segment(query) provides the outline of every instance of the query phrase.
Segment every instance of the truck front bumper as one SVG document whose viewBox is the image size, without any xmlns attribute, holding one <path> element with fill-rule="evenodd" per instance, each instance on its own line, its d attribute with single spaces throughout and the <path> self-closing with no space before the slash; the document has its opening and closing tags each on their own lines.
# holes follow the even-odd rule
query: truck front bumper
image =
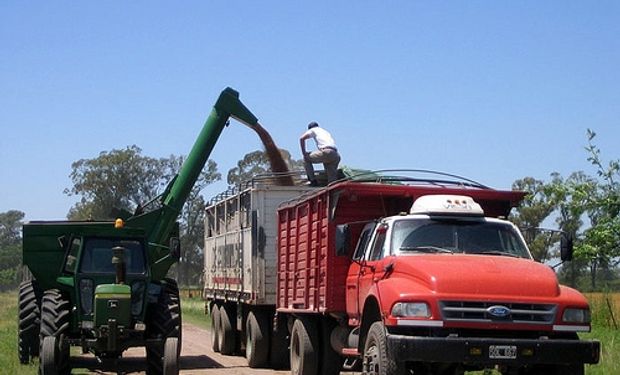
<svg viewBox="0 0 620 375">
<path fill-rule="evenodd" d="M 556 339 L 512 339 L 445 337 L 424 337 L 389 334 L 387 338 L 388 351 L 399 361 L 458 363 L 488 365 L 497 365 L 563 364 L 598 363 L 600 352 L 600 343 L 596 341 Z"/>
</svg>

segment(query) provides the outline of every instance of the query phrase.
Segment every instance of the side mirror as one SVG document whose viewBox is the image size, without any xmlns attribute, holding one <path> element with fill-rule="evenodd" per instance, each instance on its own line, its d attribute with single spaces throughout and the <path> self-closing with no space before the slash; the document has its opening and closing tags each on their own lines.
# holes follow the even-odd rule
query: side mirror
<svg viewBox="0 0 620 375">
<path fill-rule="evenodd" d="M 170 238 L 169 246 L 170 256 L 176 261 L 180 260 L 181 254 L 181 248 L 180 241 L 178 237 L 174 237 Z"/>
<path fill-rule="evenodd" d="M 335 237 L 336 255 L 339 256 L 343 256 L 347 255 L 350 247 L 350 227 L 346 224 L 336 226 L 336 239 Z"/>
<path fill-rule="evenodd" d="M 564 233 L 562 233 L 560 241 L 560 257 L 562 261 L 571 261 L 573 258 L 573 239 L 568 234 Z"/>
</svg>

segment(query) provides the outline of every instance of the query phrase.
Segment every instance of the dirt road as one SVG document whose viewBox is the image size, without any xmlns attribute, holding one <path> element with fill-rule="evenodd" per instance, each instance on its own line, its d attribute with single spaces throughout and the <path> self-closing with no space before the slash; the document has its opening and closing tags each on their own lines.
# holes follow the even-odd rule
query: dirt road
<svg viewBox="0 0 620 375">
<path fill-rule="evenodd" d="M 183 323 L 183 340 L 182 355 L 180 360 L 181 374 L 201 374 L 246 375 L 288 375 L 291 371 L 277 371 L 269 369 L 250 369 L 244 356 L 224 356 L 211 350 L 210 331 L 189 324 Z M 108 363 L 98 363 L 91 354 L 78 357 L 72 357 L 73 367 L 82 369 L 74 369 L 74 374 L 92 373 L 103 374 L 145 374 L 145 350 L 141 348 L 134 348 L 125 352 L 123 358 L 117 361 Z M 354 374 L 349 372 L 340 374 Z"/>
</svg>

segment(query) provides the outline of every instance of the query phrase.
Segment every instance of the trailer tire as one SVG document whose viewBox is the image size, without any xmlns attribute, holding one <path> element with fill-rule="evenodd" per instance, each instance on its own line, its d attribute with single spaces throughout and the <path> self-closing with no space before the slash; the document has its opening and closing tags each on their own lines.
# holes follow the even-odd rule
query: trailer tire
<svg viewBox="0 0 620 375">
<path fill-rule="evenodd" d="M 69 361 L 70 357 L 69 346 L 66 342 L 66 335 L 70 326 L 70 311 L 71 305 L 69 301 L 63 297 L 59 290 L 55 289 L 44 291 L 41 304 L 41 317 L 40 336 L 39 340 L 41 345 L 40 354 L 43 350 L 43 343 L 47 337 L 54 337 L 55 353 L 54 358 L 55 368 L 54 373 L 61 374 L 70 374 L 70 365 Z M 48 347 L 52 341 L 48 339 Z M 44 362 L 41 358 L 41 367 Z M 49 349 L 46 354 L 50 354 Z"/>
<path fill-rule="evenodd" d="M 219 338 L 221 326 L 220 317 L 220 310 L 218 304 L 214 303 L 211 307 L 211 332 L 212 350 L 215 352 L 220 352 L 219 342 Z"/>
<path fill-rule="evenodd" d="M 165 340 L 163 363 L 163 375 L 179 375 L 179 338 L 175 337 L 170 337 Z"/>
<path fill-rule="evenodd" d="M 344 358 L 334 350 L 331 344 L 331 333 L 337 324 L 333 319 L 327 318 L 323 318 L 321 321 L 320 356 L 320 374 L 325 375 L 338 375 L 342 369 L 344 361 Z"/>
<path fill-rule="evenodd" d="M 403 364 L 394 360 L 387 350 L 387 342 L 385 329 L 381 321 L 375 321 L 370 327 L 366 338 L 363 355 L 362 375 L 400 375 L 405 374 Z"/>
<path fill-rule="evenodd" d="M 22 282 L 19 287 L 18 302 L 18 348 L 19 360 L 21 364 L 28 364 L 32 358 L 39 355 L 39 349 L 40 343 L 39 339 L 40 329 L 40 314 L 41 292 L 36 281 L 31 280 Z"/>
<path fill-rule="evenodd" d="M 220 353 L 224 355 L 230 355 L 235 352 L 236 344 L 236 333 L 232 324 L 231 313 L 230 315 L 224 304 L 220 308 L 220 330 L 218 333 L 219 345 Z"/>
<path fill-rule="evenodd" d="M 290 352 L 291 375 L 318 375 L 318 339 L 316 323 L 313 320 L 306 318 L 297 318 L 293 324 L 291 333 Z"/>
<path fill-rule="evenodd" d="M 159 375 L 163 373 L 164 362 L 163 360 L 164 356 L 165 342 L 167 338 L 174 337 L 181 341 L 181 315 L 180 304 L 176 282 L 170 282 L 168 278 L 162 281 L 162 289 L 157 303 L 149 305 L 146 318 L 147 327 L 146 338 L 153 340 L 157 340 L 146 346 L 147 374 Z M 180 355 L 181 346 L 179 343 L 177 350 Z"/>
<path fill-rule="evenodd" d="M 249 367 L 254 368 L 264 367 L 268 364 L 270 343 L 269 336 L 270 326 L 268 320 L 264 313 L 251 311 L 248 314 L 246 321 L 246 357 Z"/>
</svg>

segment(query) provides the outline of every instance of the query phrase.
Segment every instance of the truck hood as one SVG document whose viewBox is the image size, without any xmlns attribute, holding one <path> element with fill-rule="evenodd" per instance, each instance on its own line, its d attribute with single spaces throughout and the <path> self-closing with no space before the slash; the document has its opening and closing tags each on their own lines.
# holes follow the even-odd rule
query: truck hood
<svg viewBox="0 0 620 375">
<path fill-rule="evenodd" d="M 475 294 L 481 296 L 519 296 L 542 297 L 554 297 L 559 295 L 560 291 L 556 275 L 549 267 L 531 260 L 501 256 L 457 254 L 434 254 L 432 255 L 416 255 L 395 257 L 392 276 L 411 279 L 420 284 L 439 294 Z"/>
</svg>

